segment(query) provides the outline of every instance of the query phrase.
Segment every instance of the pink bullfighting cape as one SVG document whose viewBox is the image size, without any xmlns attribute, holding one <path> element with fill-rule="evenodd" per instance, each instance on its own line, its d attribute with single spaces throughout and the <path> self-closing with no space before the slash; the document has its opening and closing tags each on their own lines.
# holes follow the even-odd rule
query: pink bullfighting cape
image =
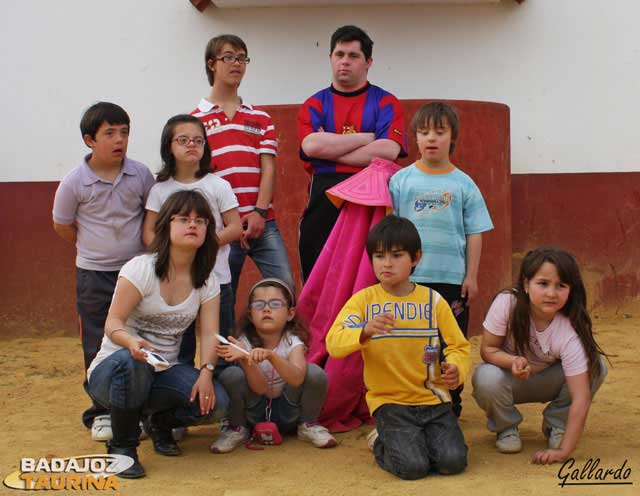
<svg viewBox="0 0 640 496">
<path fill-rule="evenodd" d="M 297 311 L 309 325 L 310 333 L 308 360 L 324 367 L 329 383 L 328 393 L 319 421 L 333 432 L 349 431 L 371 420 L 365 401 L 366 390 L 363 381 L 363 365 L 360 353 L 354 353 L 342 359 L 335 359 L 328 356 L 325 344 L 325 336 L 343 306 L 354 293 L 377 282 L 365 246 L 368 231 L 393 207 L 388 185 L 390 177 L 402 167 L 390 161 L 375 157 L 367 168 L 328 190 L 327 195 L 337 208 L 343 207 L 336 223 L 302 291 L 297 306 Z"/>
</svg>

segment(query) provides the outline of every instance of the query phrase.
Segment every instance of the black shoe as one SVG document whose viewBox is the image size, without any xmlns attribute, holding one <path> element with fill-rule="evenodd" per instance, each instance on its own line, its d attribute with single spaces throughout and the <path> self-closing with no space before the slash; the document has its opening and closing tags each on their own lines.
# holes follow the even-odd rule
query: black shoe
<svg viewBox="0 0 640 496">
<path fill-rule="evenodd" d="M 144 423 L 144 429 L 149 435 L 153 443 L 154 450 L 159 454 L 166 456 L 178 456 L 182 454 L 182 451 L 174 439 L 172 433 L 172 429 L 164 429 L 154 425 L 152 420 L 153 416 L 148 416 Z"/>
<path fill-rule="evenodd" d="M 132 466 L 116 475 L 118 477 L 126 479 L 137 479 L 147 476 L 144 468 L 139 461 L 136 448 L 123 448 L 112 446 L 110 441 L 106 442 L 108 454 L 126 455 L 133 459 L 134 462 Z"/>
</svg>

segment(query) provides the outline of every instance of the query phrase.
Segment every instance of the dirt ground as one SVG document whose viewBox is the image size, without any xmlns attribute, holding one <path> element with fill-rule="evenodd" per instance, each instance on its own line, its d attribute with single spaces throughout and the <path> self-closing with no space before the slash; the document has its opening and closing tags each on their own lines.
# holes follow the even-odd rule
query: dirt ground
<svg viewBox="0 0 640 496">
<path fill-rule="evenodd" d="M 231 496 L 249 496 L 278 494 L 341 495 L 359 496 L 374 493 L 378 495 L 470 494 L 477 495 L 621 495 L 640 494 L 640 432 L 636 423 L 640 410 L 640 354 L 640 312 L 596 319 L 597 338 L 605 350 L 616 355 L 606 381 L 592 405 L 585 432 L 575 453 L 576 467 L 583 467 L 589 458 L 600 458 L 600 467 L 617 468 L 625 462 L 633 485 L 581 486 L 559 487 L 558 471 L 561 465 L 537 466 L 529 463 L 531 454 L 545 445 L 540 429 L 542 404 L 521 407 L 525 420 L 520 428 L 525 450 L 515 456 L 496 453 L 493 435 L 486 430 L 483 415 L 470 396 L 470 387 L 465 390 L 461 423 L 469 449 L 469 466 L 463 474 L 449 477 L 435 475 L 419 481 L 402 481 L 379 469 L 367 448 L 365 437 L 372 427 L 366 426 L 349 433 L 337 435 L 340 445 L 332 450 L 320 450 L 289 436 L 282 446 L 253 451 L 241 448 L 228 455 L 210 455 L 207 447 L 217 434 L 217 426 L 193 427 L 181 445 L 185 454 L 174 459 L 154 454 L 150 441 L 143 441 L 139 451 L 148 476 L 144 479 L 120 482 L 120 494 L 152 495 L 177 494 L 211 494 Z M 0 358 L 4 367 L 0 376 L 0 447 L 0 474 L 1 478 L 18 469 L 21 457 L 66 457 L 104 452 L 104 445 L 91 441 L 79 418 L 88 403 L 81 386 L 82 354 L 79 340 L 73 337 L 53 336 L 8 339 L 0 341 Z M 479 362 L 478 338 L 472 338 L 474 363 Z M 0 485 L 0 494 L 18 494 L 13 490 Z"/>
</svg>

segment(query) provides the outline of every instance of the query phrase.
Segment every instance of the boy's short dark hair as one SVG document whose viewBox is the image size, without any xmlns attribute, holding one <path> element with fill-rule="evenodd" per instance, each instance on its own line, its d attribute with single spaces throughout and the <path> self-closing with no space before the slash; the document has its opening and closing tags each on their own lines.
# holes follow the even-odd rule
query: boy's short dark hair
<svg viewBox="0 0 640 496">
<path fill-rule="evenodd" d="M 208 62 L 210 60 L 216 61 L 215 60 L 225 44 L 230 44 L 235 50 L 244 50 L 248 56 L 248 50 L 246 44 L 239 36 L 231 34 L 224 34 L 212 38 L 207 44 L 205 51 L 205 69 L 209 83 L 212 86 L 214 82 L 214 73 L 209 69 Z"/>
<path fill-rule="evenodd" d="M 405 218 L 393 215 L 389 215 L 380 220 L 371 230 L 367 237 L 366 244 L 366 248 L 368 255 L 371 261 L 375 252 L 388 252 L 395 248 L 405 250 L 410 254 L 412 261 L 416 260 L 419 252 L 421 251 L 421 238 L 414 224 L 409 220 Z"/>
<path fill-rule="evenodd" d="M 451 141 L 449 153 L 454 153 L 459 131 L 459 118 L 454 107 L 445 102 L 437 101 L 422 105 L 413 117 L 411 123 L 411 129 L 414 135 L 416 134 L 419 129 L 427 128 L 430 124 L 436 127 L 442 127 L 447 123 L 451 129 Z"/>
<path fill-rule="evenodd" d="M 82 136 L 88 135 L 95 139 L 97 131 L 104 122 L 106 122 L 111 125 L 126 125 L 130 126 L 130 118 L 123 108 L 113 103 L 107 102 L 98 102 L 87 109 L 83 115 L 80 124 L 80 128 Z"/>
<path fill-rule="evenodd" d="M 343 42 L 359 41 L 361 48 L 366 60 L 371 59 L 372 55 L 373 45 L 374 43 L 365 31 L 356 26 L 350 25 L 339 27 L 332 35 L 330 45 L 330 55 L 334 51 L 336 44 Z"/>
</svg>

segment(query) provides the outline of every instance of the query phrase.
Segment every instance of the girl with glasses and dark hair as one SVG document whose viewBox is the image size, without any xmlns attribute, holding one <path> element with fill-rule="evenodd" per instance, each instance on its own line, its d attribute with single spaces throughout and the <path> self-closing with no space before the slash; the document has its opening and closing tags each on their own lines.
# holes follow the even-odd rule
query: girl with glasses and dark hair
<svg viewBox="0 0 640 496">
<path fill-rule="evenodd" d="M 218 378 L 229 394 L 231 402 L 228 421 L 222 428 L 220 437 L 210 446 L 212 453 L 227 453 L 249 440 L 250 427 L 266 420 L 276 423 L 280 432 L 297 431 L 298 439 L 310 442 L 319 448 L 330 448 L 338 444 L 326 428 L 317 423 L 327 390 L 327 380 L 324 371 L 316 364 L 306 364 L 305 353 L 308 337 L 307 327 L 296 314 L 294 296 L 290 287 L 283 281 L 275 278 L 266 278 L 254 285 L 249 292 L 248 307 L 238 324 L 238 339 L 228 338 L 237 348 L 227 345 L 219 345 L 217 349 L 218 355 L 238 365 L 226 368 Z"/>
<path fill-rule="evenodd" d="M 192 190 L 200 192 L 207 200 L 215 221 L 217 239 L 219 248 L 214 271 L 220 287 L 220 333 L 225 337 L 229 335 L 233 327 L 233 297 L 229 261 L 230 243 L 240 239 L 242 229 L 238 206 L 238 201 L 229 183 L 225 180 L 210 172 L 211 151 L 207 139 L 204 126 L 198 118 L 187 114 L 180 114 L 168 119 L 162 132 L 160 151 L 163 165 L 157 176 L 157 182 L 151 189 L 146 206 L 146 215 L 143 230 L 143 240 L 148 247 L 154 240 L 154 227 L 160 210 L 163 204 L 172 193 L 182 190 Z M 180 362 L 194 365 L 196 349 L 195 323 L 184 333 L 179 358 Z M 224 367 L 225 363 L 221 362 L 218 367 Z"/>
<path fill-rule="evenodd" d="M 152 438 L 155 451 L 166 456 L 175 456 L 182 453 L 171 434 L 173 428 L 203 423 L 221 417 L 229 404 L 225 389 L 213 379 L 213 371 L 217 358 L 215 347 L 220 303 L 219 284 L 213 270 L 217 253 L 216 222 L 206 199 L 197 191 L 178 191 L 169 197 L 158 213 L 150 253 L 133 258 L 121 269 L 105 327 L 105 334 L 100 350 L 88 370 L 89 392 L 96 402 L 111 409 L 113 439 L 107 443 L 108 453 L 128 455 L 135 463 L 118 476 L 128 478 L 144 477 L 145 472 L 137 457 L 141 417 L 147 415 L 145 429 Z M 183 333 L 195 320 L 199 313 L 201 326 L 200 371 L 189 364 L 179 363 L 178 356 Z M 159 366 L 151 363 L 154 357 L 163 362 Z"/>
</svg>

